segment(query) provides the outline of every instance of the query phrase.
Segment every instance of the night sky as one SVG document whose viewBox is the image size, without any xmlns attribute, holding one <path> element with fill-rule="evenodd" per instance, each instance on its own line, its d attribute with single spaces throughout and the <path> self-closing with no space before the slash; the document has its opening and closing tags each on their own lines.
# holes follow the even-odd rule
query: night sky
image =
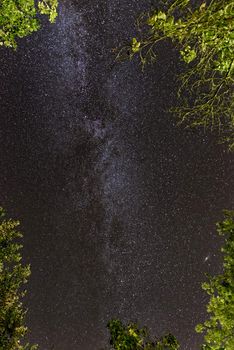
<svg viewBox="0 0 234 350">
<path fill-rule="evenodd" d="M 215 136 L 200 130 L 186 130 L 176 125 L 176 121 L 165 111 L 176 104 L 176 75 L 184 69 L 176 51 L 169 43 L 159 46 L 158 62 L 142 72 L 138 59 L 129 62 L 117 63 L 112 49 L 126 43 L 135 32 L 134 21 L 140 13 L 149 9 L 157 1 L 121 0 L 65 0 L 60 3 L 58 23 L 51 25 L 44 19 L 42 31 L 20 41 L 17 51 L 0 48 L 0 115 L 1 119 L 0 138 L 0 202 L 10 216 L 20 220 L 24 238 L 24 263 L 31 263 L 32 274 L 28 283 L 25 304 L 28 309 L 27 322 L 30 329 L 28 339 L 44 350 L 97 350 L 109 344 L 106 326 L 109 319 L 116 317 L 126 322 L 132 320 L 149 327 L 152 335 L 160 336 L 170 330 L 180 341 L 182 350 L 197 350 L 202 338 L 193 331 L 196 324 L 205 320 L 207 297 L 200 286 L 205 279 L 205 273 L 221 273 L 221 239 L 215 235 L 215 223 L 222 218 L 222 209 L 233 209 L 234 172 L 234 156 L 222 145 L 217 145 Z"/>
</svg>

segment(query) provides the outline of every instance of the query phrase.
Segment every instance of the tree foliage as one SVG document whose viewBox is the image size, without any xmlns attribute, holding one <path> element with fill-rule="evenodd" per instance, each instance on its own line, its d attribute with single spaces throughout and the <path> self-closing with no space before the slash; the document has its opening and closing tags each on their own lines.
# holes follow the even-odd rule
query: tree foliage
<svg viewBox="0 0 234 350">
<path fill-rule="evenodd" d="M 0 45 L 2 46 L 11 47 L 15 49 L 17 46 L 17 39 L 22 38 L 36 31 L 40 28 L 40 22 L 38 16 L 38 14 L 48 15 L 50 23 L 54 22 L 57 16 L 57 12 L 58 0 L 42 0 L 35 2 L 35 0 L 0 0 Z"/>
<path fill-rule="evenodd" d="M 22 340 L 27 332 L 27 328 L 24 324 L 24 321 L 26 312 L 23 308 L 21 300 L 24 295 L 25 295 L 26 291 L 22 289 L 23 284 L 25 284 L 30 274 L 30 265 L 24 266 L 20 263 L 22 258 L 20 252 L 22 245 L 15 243 L 17 239 L 22 237 L 22 235 L 17 229 L 19 222 L 11 219 L 5 219 L 5 214 L 2 208 L 0 208 L 0 350 L 35 350 L 36 346 L 30 346 L 29 344 L 23 345 Z"/>
<path fill-rule="evenodd" d="M 225 244 L 221 251 L 224 253 L 223 274 L 214 277 L 210 277 L 208 282 L 204 283 L 202 286 L 205 291 L 210 295 L 210 300 L 207 307 L 207 311 L 210 316 L 210 318 L 202 324 L 197 325 L 196 331 L 204 334 L 204 343 L 202 347 L 203 350 L 234 350 L 234 212 L 226 211 L 224 221 L 217 224 L 218 232 L 221 235 L 225 237 Z"/>
<path fill-rule="evenodd" d="M 178 107 L 173 108 L 173 112 L 177 113 L 179 122 L 191 127 L 200 126 L 219 132 L 221 140 L 227 141 L 230 149 L 234 149 L 234 25 L 234 0 L 213 0 L 205 2 L 193 1 L 194 7 L 190 0 L 174 0 L 164 2 L 155 10 L 150 13 L 144 14 L 138 19 L 139 38 L 133 38 L 129 53 L 131 58 L 138 53 L 143 64 L 154 61 L 157 57 L 157 46 L 160 41 L 170 40 L 178 49 L 182 60 L 188 65 L 185 72 L 180 77 L 181 86 L 177 95 L 181 99 Z"/>
<path fill-rule="evenodd" d="M 149 350 L 175 350 L 179 349 L 179 345 L 175 337 L 170 333 L 163 336 L 162 338 L 153 340 L 149 339 L 148 330 L 145 328 L 140 329 L 137 324 L 133 323 L 129 323 L 126 327 L 119 319 L 113 319 L 108 324 L 108 328 L 110 332 L 110 344 L 114 350 L 136 350 L 140 349 Z"/>
</svg>

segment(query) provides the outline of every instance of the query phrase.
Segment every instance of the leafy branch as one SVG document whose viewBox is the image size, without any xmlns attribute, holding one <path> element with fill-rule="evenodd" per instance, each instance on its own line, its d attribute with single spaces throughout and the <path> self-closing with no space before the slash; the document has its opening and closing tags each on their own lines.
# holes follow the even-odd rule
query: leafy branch
<svg viewBox="0 0 234 350">
<path fill-rule="evenodd" d="M 234 4 L 232 0 L 225 0 L 205 2 L 192 6 L 190 0 L 177 0 L 167 2 L 157 9 L 140 17 L 137 23 L 139 38 L 133 38 L 131 44 L 122 49 L 118 57 L 128 57 L 132 59 L 135 55 L 139 55 L 142 65 L 154 62 L 157 57 L 157 46 L 162 41 L 169 40 L 178 48 L 181 59 L 187 66 L 186 71 L 179 76 L 180 86 L 178 93 L 179 104 L 171 110 L 176 114 L 179 123 L 184 123 L 187 127 L 202 126 L 220 134 L 220 140 L 227 142 L 230 150 L 234 148 L 234 111 L 233 107 L 234 93 L 234 65 L 233 61 L 234 53 Z"/>
<path fill-rule="evenodd" d="M 210 296 L 210 300 L 207 306 L 207 311 L 210 317 L 202 324 L 197 325 L 196 330 L 199 333 L 204 333 L 204 343 L 201 350 L 232 350 L 234 347 L 234 211 L 224 211 L 225 217 L 223 221 L 217 224 L 217 230 L 220 235 L 225 237 L 225 243 L 222 252 L 224 253 L 223 274 L 213 277 L 208 276 L 210 281 L 203 283 L 202 287 Z"/>
<path fill-rule="evenodd" d="M 4 211 L 0 206 L 0 349 L 5 350 L 36 350 L 38 346 L 27 344 L 23 345 L 21 342 L 27 332 L 27 328 L 24 324 L 26 312 L 23 308 L 21 301 L 26 292 L 22 287 L 26 282 L 30 274 L 30 265 L 22 266 L 21 261 L 22 257 L 20 253 L 22 246 L 21 244 L 15 242 L 17 239 L 22 238 L 22 235 L 17 229 L 19 222 L 11 219 L 6 220 Z"/>
<path fill-rule="evenodd" d="M 58 0 L 42 0 L 38 1 L 36 6 L 35 0 L 0 0 L 0 46 L 10 47 L 16 50 L 17 46 L 17 39 L 22 38 L 26 36 L 31 34 L 36 31 L 40 28 L 40 22 L 37 16 L 39 14 L 47 15 L 51 23 L 55 22 L 57 16 L 57 12 Z"/>
</svg>

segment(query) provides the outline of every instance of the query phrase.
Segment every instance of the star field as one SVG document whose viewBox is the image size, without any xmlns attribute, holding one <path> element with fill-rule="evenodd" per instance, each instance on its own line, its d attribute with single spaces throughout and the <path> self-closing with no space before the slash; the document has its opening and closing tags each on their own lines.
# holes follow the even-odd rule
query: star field
<svg viewBox="0 0 234 350">
<path fill-rule="evenodd" d="M 116 63 L 112 49 L 128 41 L 135 32 L 134 22 L 140 13 L 151 8 L 153 1 L 106 0 L 79 1 L 66 0 L 60 3 L 58 22 L 51 26 L 45 21 L 40 32 L 20 41 L 16 52 L 1 47 L 0 60 L 0 114 L 1 118 L 0 201 L 11 217 L 19 218 L 24 236 L 24 261 L 31 264 L 32 274 L 28 283 L 25 303 L 28 308 L 27 321 L 30 331 L 28 339 L 44 350 L 57 349 L 98 350 L 108 345 L 107 321 L 115 316 L 124 321 L 135 321 L 150 328 L 152 335 L 160 336 L 170 330 L 178 339 L 182 350 L 196 350 L 202 338 L 194 332 L 195 325 L 205 319 L 207 298 L 200 286 L 205 279 L 205 272 L 219 274 L 221 258 L 220 248 L 222 241 L 215 234 L 215 224 L 221 217 L 221 210 L 233 208 L 233 181 L 234 158 L 222 145 L 217 145 L 215 136 L 200 130 L 185 130 L 177 126 L 175 120 L 166 112 L 176 101 L 176 76 L 183 68 L 174 49 L 168 44 L 159 47 L 158 61 L 143 72 L 138 61 Z"/>
</svg>

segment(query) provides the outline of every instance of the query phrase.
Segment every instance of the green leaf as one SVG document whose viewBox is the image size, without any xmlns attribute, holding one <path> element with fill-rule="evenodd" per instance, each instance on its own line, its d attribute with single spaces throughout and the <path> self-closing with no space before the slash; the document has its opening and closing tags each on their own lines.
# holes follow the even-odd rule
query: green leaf
<svg viewBox="0 0 234 350">
<path fill-rule="evenodd" d="M 132 44 L 132 51 L 133 53 L 137 53 L 140 49 L 141 43 L 136 40 L 138 39 L 134 38 L 133 37 Z"/>
</svg>

